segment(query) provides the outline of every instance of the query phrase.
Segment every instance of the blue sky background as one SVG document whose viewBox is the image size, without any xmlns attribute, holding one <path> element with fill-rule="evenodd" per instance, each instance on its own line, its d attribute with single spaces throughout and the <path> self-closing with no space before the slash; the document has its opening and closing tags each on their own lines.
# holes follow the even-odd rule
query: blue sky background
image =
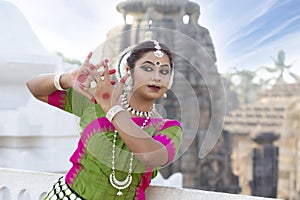
<svg viewBox="0 0 300 200">
<path fill-rule="evenodd" d="M 215 43 L 218 60 L 218 64 L 220 71 L 224 71 L 231 67 L 236 67 L 240 69 L 254 69 L 261 65 L 273 66 L 273 62 L 271 56 L 276 58 L 278 51 L 282 48 L 286 53 L 286 64 L 293 64 L 294 71 L 299 75 L 300 69 L 300 0 L 246 0 L 199 0 L 202 13 L 200 20 L 200 24 L 205 26 L 210 30 L 213 40 Z"/>
<path fill-rule="evenodd" d="M 300 74 L 300 0 L 192 0 L 200 5 L 201 13 L 199 24 L 205 27 L 210 31 L 213 42 L 215 46 L 218 62 L 217 61 L 218 68 L 221 73 L 225 72 L 234 67 L 241 69 L 255 69 L 260 66 L 273 66 L 272 57 L 276 58 L 278 51 L 282 48 L 286 53 L 286 64 L 293 64 L 293 72 Z M 123 23 L 122 15 L 116 11 L 115 6 L 122 1 L 112 0 L 108 1 L 90 0 L 85 1 L 77 0 L 8 0 L 16 5 L 22 12 L 27 19 L 36 34 L 42 43 L 49 52 L 59 51 L 68 57 L 84 60 L 86 55 L 105 40 L 107 31 L 112 28 Z"/>
</svg>

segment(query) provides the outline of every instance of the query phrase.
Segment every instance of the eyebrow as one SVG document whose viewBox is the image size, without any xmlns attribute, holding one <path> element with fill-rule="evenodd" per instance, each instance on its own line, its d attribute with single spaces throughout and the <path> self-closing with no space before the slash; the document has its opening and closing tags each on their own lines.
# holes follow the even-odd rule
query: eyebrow
<svg viewBox="0 0 300 200">
<path fill-rule="evenodd" d="M 155 66 L 156 65 L 152 62 L 147 60 L 147 61 L 144 62 L 140 65 L 146 64 L 147 63 Z M 171 67 L 167 64 L 163 64 L 159 66 L 162 67 L 166 67 L 164 66 Z"/>
</svg>

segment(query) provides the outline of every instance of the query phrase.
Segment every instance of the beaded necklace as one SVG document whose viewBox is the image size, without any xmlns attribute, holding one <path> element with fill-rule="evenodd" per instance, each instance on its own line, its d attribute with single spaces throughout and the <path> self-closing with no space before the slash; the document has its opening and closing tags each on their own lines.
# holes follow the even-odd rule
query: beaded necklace
<svg viewBox="0 0 300 200">
<path fill-rule="evenodd" d="M 118 189 L 117 196 L 121 196 L 124 193 L 120 190 L 126 189 L 125 188 L 129 187 L 132 182 L 132 167 L 134 156 L 134 155 L 131 151 L 131 155 L 129 164 L 129 168 L 127 177 L 123 180 L 121 181 L 116 178 L 115 171 L 115 160 L 116 144 L 116 140 L 118 132 L 115 129 L 114 134 L 113 142 L 112 155 L 112 172 L 109 177 L 110 183 L 114 188 Z M 147 112 L 136 111 L 130 106 L 126 96 L 128 95 L 124 94 L 123 97 L 121 105 L 128 111 L 135 115 L 139 117 L 146 117 L 146 118 L 141 127 L 142 131 L 144 129 L 148 121 L 153 114 L 155 109 L 155 104 L 153 104 L 152 108 Z"/>
</svg>

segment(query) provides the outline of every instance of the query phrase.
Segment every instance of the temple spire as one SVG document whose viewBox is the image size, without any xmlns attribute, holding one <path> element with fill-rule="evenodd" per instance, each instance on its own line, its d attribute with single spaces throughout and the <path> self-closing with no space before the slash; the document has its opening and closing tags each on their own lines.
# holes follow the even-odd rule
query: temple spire
<svg viewBox="0 0 300 200">
<path fill-rule="evenodd" d="M 127 0 L 122 2 L 117 5 L 117 10 L 124 16 L 124 22 L 129 15 L 133 18 L 133 21 L 138 20 L 148 20 L 150 18 L 154 20 L 164 18 L 169 18 L 174 20 L 174 17 L 180 18 L 186 15 L 188 15 L 191 20 L 197 22 L 200 14 L 200 8 L 198 4 L 187 0 Z"/>
</svg>

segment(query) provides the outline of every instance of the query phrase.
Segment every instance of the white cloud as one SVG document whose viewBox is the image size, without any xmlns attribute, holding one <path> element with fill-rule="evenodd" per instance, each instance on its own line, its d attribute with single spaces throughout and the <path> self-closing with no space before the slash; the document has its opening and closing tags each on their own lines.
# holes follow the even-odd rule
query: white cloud
<svg viewBox="0 0 300 200">
<path fill-rule="evenodd" d="M 228 54 L 220 54 L 219 62 L 218 63 L 219 69 L 222 73 L 226 72 L 229 68 L 234 67 L 246 69 L 250 69 L 254 70 L 260 66 L 268 66 L 272 67 L 274 63 L 271 58 L 272 57 L 276 58 L 277 54 L 280 49 L 284 50 L 286 54 L 286 63 L 288 64 L 293 63 L 293 72 L 299 75 L 299 70 L 296 73 L 295 68 L 300 69 L 299 63 L 300 65 L 300 54 L 297 52 L 300 52 L 300 40 L 295 38 L 300 38 L 300 32 L 297 32 L 288 34 L 279 39 L 274 41 L 268 45 L 261 47 L 255 49 L 247 53 L 243 54 L 238 54 L 235 52 L 231 54 L 226 52 Z"/>
<path fill-rule="evenodd" d="M 256 14 L 251 18 L 249 20 L 247 24 L 249 24 L 258 19 L 267 13 L 276 5 L 277 1 L 272 0 L 268 0 L 268 1 L 264 3 L 264 2 L 255 9 Z"/>
<path fill-rule="evenodd" d="M 260 38 L 247 49 L 252 49 L 261 44 L 265 41 L 275 36 L 286 28 L 292 23 L 297 20 L 300 19 L 300 16 L 296 16 L 286 21 L 282 22 L 280 26 L 276 27 L 275 29 L 270 31 L 268 34 L 261 38 Z"/>
<path fill-rule="evenodd" d="M 51 52 L 56 51 L 60 51 L 66 56 L 83 60 L 87 54 L 100 44 L 103 43 L 106 38 L 106 33 L 115 26 L 123 23 L 123 19 L 120 13 L 115 10 L 116 6 L 119 1 L 96 1 L 97 0 L 82 1 L 76 0 L 72 1 L 50 0 L 45 0 L 41 1 L 37 0 L 8 0 L 19 8 L 27 19 L 33 30 L 47 50 Z"/>
<path fill-rule="evenodd" d="M 106 39 L 106 34 L 109 30 L 117 25 L 123 24 L 123 18 L 121 14 L 116 11 L 116 5 L 123 0 L 100 1 L 96 0 L 81 1 L 81 0 L 66 1 L 56 0 L 8 0 L 12 2 L 21 10 L 42 43 L 48 51 L 60 51 L 68 57 L 84 60 L 86 55 L 100 44 Z M 260 65 L 272 65 L 272 61 L 269 56 L 276 56 L 278 51 L 281 49 L 285 50 L 287 55 L 290 59 L 299 60 L 298 54 L 300 44 L 296 38 L 299 38 L 299 33 L 286 35 L 279 40 L 273 42 L 266 46 L 253 49 L 247 53 L 241 55 L 242 46 L 233 52 L 228 50 L 232 43 L 243 41 L 249 35 L 254 33 L 261 27 L 248 26 L 254 21 L 262 17 L 271 10 L 283 5 L 290 1 L 269 0 L 265 3 L 258 0 L 250 0 L 253 6 L 243 10 L 235 7 L 235 1 L 230 1 L 223 2 L 215 0 L 192 0 L 200 4 L 201 14 L 199 22 L 203 26 L 209 29 L 214 44 L 218 60 L 219 71 L 223 72 L 230 67 L 248 68 L 254 68 Z M 270 30 L 268 35 L 260 39 L 257 43 L 249 44 L 248 48 L 259 44 L 285 28 L 289 24 L 299 18 L 294 18 L 282 24 L 274 30 Z"/>
<path fill-rule="evenodd" d="M 262 65 L 272 66 L 273 62 L 271 56 L 276 57 L 279 50 L 283 49 L 290 60 L 296 60 L 295 65 L 299 66 L 300 59 L 298 53 L 300 51 L 299 32 L 281 34 L 292 24 L 297 20 L 299 20 L 299 17 L 290 18 L 285 21 L 280 22 L 278 26 L 268 29 L 262 26 L 262 20 L 268 19 L 270 12 L 285 12 L 286 6 L 294 0 L 281 1 L 277 0 L 260 1 L 247 1 L 249 8 L 236 6 L 236 1 L 226 1 L 226 3 L 219 1 L 214 1 L 209 3 L 205 0 L 199 0 L 202 12 L 199 23 L 209 29 L 215 48 L 218 60 L 217 64 L 220 71 L 222 74 L 232 67 L 236 67 L 246 69 L 254 69 Z M 275 18 L 271 20 L 281 20 Z M 265 30 L 265 34 L 260 31 Z M 263 34 L 262 36 L 255 34 Z M 201 5 L 206 3 L 208 5 Z M 219 14 L 222 10 L 223 12 Z"/>
</svg>

